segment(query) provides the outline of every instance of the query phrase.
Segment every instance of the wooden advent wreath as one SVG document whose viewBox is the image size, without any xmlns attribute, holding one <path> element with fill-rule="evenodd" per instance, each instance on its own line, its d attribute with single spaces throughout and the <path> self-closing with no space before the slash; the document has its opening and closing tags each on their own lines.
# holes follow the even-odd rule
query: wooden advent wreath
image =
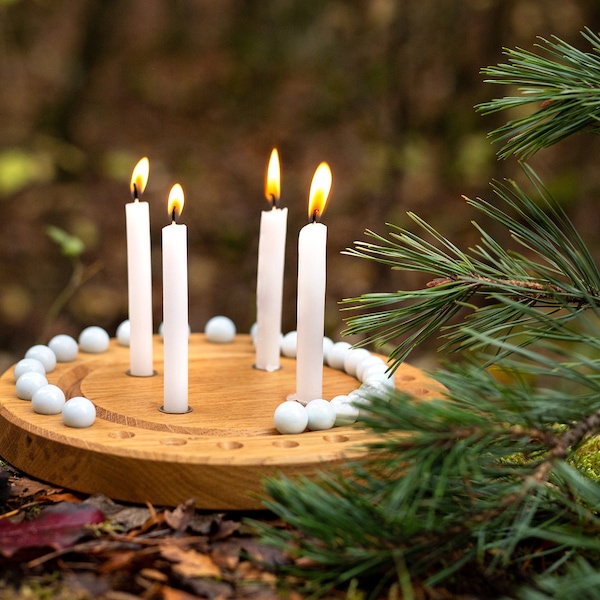
<svg viewBox="0 0 600 600">
<path fill-rule="evenodd" d="M 360 428 L 347 426 L 292 435 L 279 435 L 273 424 L 273 411 L 295 389 L 295 359 L 282 357 L 282 370 L 270 373 L 253 369 L 255 352 L 249 335 L 238 335 L 231 344 L 207 343 L 204 334 L 191 334 L 189 345 L 189 393 L 191 412 L 184 414 L 165 414 L 159 411 L 163 396 L 162 345 L 157 335 L 154 340 L 154 355 L 158 373 L 155 377 L 137 378 L 126 374 L 129 364 L 129 350 L 112 339 L 107 352 L 100 354 L 80 353 L 75 361 L 57 364 L 56 369 L 47 375 L 48 382 L 60 386 L 67 398 L 83 395 L 96 405 L 97 419 L 91 427 L 82 429 L 66 427 L 60 415 L 44 415 L 35 413 L 30 402 L 17 398 L 12 367 L 0 377 L 0 455 L 17 468 L 44 481 L 88 494 L 103 493 L 116 500 L 172 506 L 193 497 L 198 508 L 214 510 L 250 510 L 263 508 L 260 498 L 262 477 L 277 474 L 312 476 L 327 467 L 341 465 L 345 459 L 362 457 L 370 434 Z M 396 386 L 417 397 L 427 399 L 439 392 L 441 386 L 412 365 L 402 364 L 396 372 Z M 342 371 L 324 366 L 323 395 L 328 399 L 357 389 L 357 380 Z"/>
</svg>

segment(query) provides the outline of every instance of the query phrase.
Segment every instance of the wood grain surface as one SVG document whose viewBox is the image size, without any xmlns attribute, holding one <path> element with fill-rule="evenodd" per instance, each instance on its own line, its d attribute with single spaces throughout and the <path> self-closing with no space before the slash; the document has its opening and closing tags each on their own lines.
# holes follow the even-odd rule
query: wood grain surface
<svg viewBox="0 0 600 600">
<path fill-rule="evenodd" d="M 103 493 L 116 500 L 172 506 L 193 497 L 198 508 L 214 510 L 260 510 L 261 478 L 279 473 L 311 476 L 326 468 L 342 464 L 346 459 L 364 457 L 368 433 L 356 427 L 342 427 L 293 435 L 280 435 L 273 426 L 273 414 L 276 407 L 295 391 L 295 360 L 282 358 L 282 369 L 271 373 L 253 369 L 254 349 L 249 336 L 239 334 L 231 344 L 208 343 L 203 334 L 191 334 L 189 350 L 189 403 L 192 411 L 185 414 L 166 414 L 158 410 L 163 403 L 162 342 L 157 335 L 154 340 L 155 376 L 142 378 L 128 376 L 129 349 L 112 340 L 107 352 L 100 354 L 80 354 L 74 362 L 60 363 L 48 377 L 49 382 L 60 386 L 68 398 L 81 394 L 96 404 L 97 418 L 92 427 L 81 429 L 65 427 L 61 415 L 39 415 L 33 411 L 31 402 L 18 399 L 11 367 L 0 379 L 0 456 L 24 472 L 50 483 L 85 493 Z M 396 386 L 420 398 L 429 398 L 437 393 L 441 386 L 410 365 L 402 365 L 396 374 Z M 324 397 L 328 399 L 357 389 L 361 383 L 343 372 L 324 366 Z"/>
</svg>

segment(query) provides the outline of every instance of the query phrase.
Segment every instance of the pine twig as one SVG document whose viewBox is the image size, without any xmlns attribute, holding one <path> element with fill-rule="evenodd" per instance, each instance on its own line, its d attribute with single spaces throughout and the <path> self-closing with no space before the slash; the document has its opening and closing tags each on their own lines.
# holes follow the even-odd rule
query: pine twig
<svg viewBox="0 0 600 600">
<path fill-rule="evenodd" d="M 469 281 L 474 280 L 477 290 L 486 290 L 490 292 L 497 291 L 499 287 L 505 285 L 523 290 L 527 297 L 535 303 L 545 301 L 554 304 L 557 294 L 563 294 L 563 290 L 557 285 L 549 284 L 544 284 L 537 281 L 520 280 L 514 279 L 497 280 L 475 274 L 470 274 L 465 280 Z M 443 278 L 436 278 L 426 283 L 426 288 L 432 288 L 437 286 L 459 282 L 458 277 L 447 277 Z M 564 295 L 563 300 L 568 303 L 577 305 L 579 307 L 592 306 L 589 299 L 584 301 L 581 296 L 569 295 Z M 593 296 L 594 304 L 600 306 L 600 294 Z"/>
<path fill-rule="evenodd" d="M 552 41 L 541 38 L 537 47 L 546 55 L 541 55 L 521 49 L 505 49 L 504 53 L 508 56 L 508 63 L 482 69 L 482 73 L 490 77 L 486 82 L 517 87 L 522 95 L 498 98 L 475 107 L 484 114 L 525 107 L 535 107 L 534 111 L 510 121 L 490 133 L 488 137 L 504 144 L 498 154 L 502 159 L 514 155 L 522 159 L 528 158 L 540 150 L 581 131 L 600 132 L 600 37 L 587 27 L 581 34 L 592 47 L 592 52 L 584 52 L 554 36 Z"/>
<path fill-rule="evenodd" d="M 443 348 L 468 350 L 471 360 L 435 372 L 434 378 L 448 390 L 443 399 L 419 403 L 398 392 L 367 393 L 360 407 L 368 413 L 361 424 L 378 436 L 367 448 L 369 461 L 347 465 L 344 474 L 325 474 L 317 481 L 266 480 L 267 506 L 295 529 L 259 527 L 266 541 L 303 558 L 281 569 L 300 578 L 316 597 L 352 581 L 364 582 L 374 600 L 386 584 L 412 593 L 411 579 L 428 586 L 461 582 L 477 595 L 476 577 L 481 574 L 486 594 L 532 600 L 599 596 L 600 584 L 596 567 L 600 553 L 600 485 L 569 464 L 587 436 L 600 431 L 600 272 L 579 234 L 527 165 L 522 166 L 540 197 L 532 200 L 512 182 L 493 186 L 504 208 L 478 198 L 468 203 L 506 228 L 522 252 L 507 251 L 477 224 L 482 243 L 464 252 L 415 214 L 408 215 L 425 232 L 427 239 L 393 225 L 388 238 L 366 232 L 376 243 L 358 242 L 345 253 L 404 270 L 427 274 L 430 278 L 424 289 L 365 295 L 344 301 L 345 309 L 364 311 L 347 319 L 347 333 L 365 336 L 362 343 L 397 344 L 390 357 L 394 369 L 423 339 L 436 334 L 447 340 Z M 521 96 L 496 99 L 477 108 L 486 113 L 529 106 L 534 112 L 509 122 L 489 135 L 504 144 L 499 155 L 526 157 L 578 131 L 600 132 L 600 38 L 587 28 L 582 35 L 593 47 L 592 53 L 582 52 L 555 37 L 539 46 L 549 57 L 522 50 L 505 50 L 510 62 L 483 70 L 493 83 L 518 86 Z M 492 365 L 510 378 L 504 384 L 485 368 Z M 463 321 L 451 322 L 461 311 L 470 311 Z"/>
<path fill-rule="evenodd" d="M 569 219 L 543 186 L 531 168 L 523 164 L 523 168 L 539 195 L 533 200 L 514 182 L 494 183 L 494 192 L 505 205 L 504 209 L 482 199 L 467 200 L 470 205 L 507 228 L 523 251 L 507 251 L 480 226 L 474 223 L 481 236 L 481 244 L 464 252 L 415 214 L 408 214 L 434 241 L 429 241 L 405 229 L 393 226 L 389 238 L 367 231 L 378 243 L 357 242 L 346 254 L 387 264 L 395 269 L 421 272 L 433 277 L 419 290 L 372 293 L 342 301 L 343 310 L 364 311 L 346 319 L 348 326 L 344 333 L 362 336 L 362 344 L 396 344 L 389 356 L 395 369 L 418 344 L 434 334 L 446 339 L 440 350 L 464 350 L 473 343 L 455 317 L 466 312 L 472 330 L 503 336 L 533 326 L 537 317 L 529 308 L 551 309 L 557 321 L 570 321 L 586 310 L 600 308 L 600 273 L 588 249 Z M 519 304 L 501 303 L 497 298 L 516 299 Z"/>
</svg>

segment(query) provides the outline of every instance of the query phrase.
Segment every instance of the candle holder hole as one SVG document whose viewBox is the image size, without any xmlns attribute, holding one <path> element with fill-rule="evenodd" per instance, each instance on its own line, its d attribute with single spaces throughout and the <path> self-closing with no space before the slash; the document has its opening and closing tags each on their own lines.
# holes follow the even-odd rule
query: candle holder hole
<svg viewBox="0 0 600 600">
<path fill-rule="evenodd" d="M 268 372 L 275 372 L 282 369 L 283 368 L 281 365 L 277 367 L 268 369 L 265 369 L 261 367 L 259 367 L 255 364 L 253 364 L 252 367 L 253 369 Z"/>
<path fill-rule="evenodd" d="M 401 375 L 398 377 L 400 381 L 406 382 L 413 381 L 416 379 L 415 376 L 409 375 Z"/>
<path fill-rule="evenodd" d="M 158 410 L 163 413 L 166 414 L 178 415 L 181 414 L 187 414 L 191 412 L 192 412 L 193 408 L 192 407 L 188 407 L 185 412 L 179 413 L 173 413 L 165 410 L 164 405 L 159 407 L 158 406 Z"/>
<path fill-rule="evenodd" d="M 341 443 L 346 442 L 350 439 L 346 436 L 341 434 L 331 434 L 323 436 L 323 440 L 327 442 L 334 443 Z"/>
<path fill-rule="evenodd" d="M 298 447 L 299 443 L 295 441 L 291 440 L 287 440 L 283 439 L 285 440 L 277 440 L 273 442 L 273 446 L 281 448 L 291 448 Z"/>
<path fill-rule="evenodd" d="M 153 370 L 151 374 L 145 375 L 133 375 L 129 369 L 125 372 L 127 376 L 134 377 L 144 378 L 157 376 L 158 374 L 159 373 L 155 370 Z"/>
<path fill-rule="evenodd" d="M 108 436 L 114 439 L 127 439 L 135 437 L 135 433 L 130 431 L 122 431 L 116 430 L 118 431 L 113 431 L 109 432 Z"/>
<path fill-rule="evenodd" d="M 222 441 L 217 444 L 219 448 L 226 450 L 235 450 L 239 449 L 243 447 L 243 444 L 239 442 L 235 441 Z"/>
<path fill-rule="evenodd" d="M 161 440 L 160 439 L 160 444 L 170 446 L 179 446 L 187 444 L 187 440 L 180 438 L 169 438 Z"/>
</svg>

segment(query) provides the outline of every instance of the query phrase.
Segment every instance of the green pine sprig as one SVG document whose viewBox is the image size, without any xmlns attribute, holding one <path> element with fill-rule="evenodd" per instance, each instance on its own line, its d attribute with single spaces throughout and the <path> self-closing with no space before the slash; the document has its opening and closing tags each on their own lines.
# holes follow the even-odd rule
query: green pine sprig
<svg viewBox="0 0 600 600">
<path fill-rule="evenodd" d="M 360 334 L 364 344 L 393 345 L 392 368 L 396 368 L 417 344 L 436 334 L 444 341 L 440 348 L 463 352 L 463 361 L 438 369 L 432 376 L 447 390 L 432 401 L 419 401 L 400 391 L 368 389 L 362 391 L 360 424 L 376 435 L 366 449 L 366 459 L 346 465 L 343 471 L 326 471 L 318 479 L 274 477 L 265 481 L 265 506 L 286 520 L 285 528 L 254 522 L 266 542 L 286 550 L 291 561 L 276 568 L 294 586 L 318 598 L 335 589 L 364 590 L 363 598 L 426 597 L 437 585 L 458 594 L 531 600 L 600 598 L 600 578 L 596 566 L 600 560 L 600 460 L 596 460 L 600 427 L 600 272 L 574 226 L 528 166 L 522 165 L 536 194 L 532 199 L 513 181 L 492 184 L 498 204 L 479 199 L 466 201 L 480 213 L 507 228 L 516 247 L 506 250 L 476 222 L 480 243 L 463 251 L 416 214 L 408 213 L 422 234 L 391 225 L 389 237 L 367 232 L 372 242 L 358 241 L 346 254 L 425 274 L 429 281 L 422 289 L 365 295 L 344 301 L 344 309 L 358 313 L 348 318 L 347 334 Z M 587 29 L 582 35 L 592 44 L 593 53 L 582 52 L 556 38 L 541 41 L 548 58 L 518 49 L 506 51 L 510 63 L 484 70 L 494 83 L 518 86 L 522 96 L 498 99 L 477 107 L 485 113 L 530 105 L 537 110 L 491 133 L 493 139 L 505 142 L 500 156 L 515 154 L 523 159 L 577 131 L 598 131 L 600 100 L 600 38 Z"/>
<path fill-rule="evenodd" d="M 438 335 L 445 341 L 439 349 L 453 351 L 468 350 L 473 342 L 455 318 L 462 314 L 473 330 L 499 336 L 515 337 L 532 325 L 531 315 L 522 311 L 524 305 L 550 313 L 554 319 L 569 321 L 600 302 L 600 273 L 582 239 L 564 212 L 543 186 L 531 168 L 522 165 L 538 196 L 531 198 L 515 182 L 493 183 L 494 192 L 505 206 L 501 207 L 481 199 L 467 200 L 470 205 L 508 229 L 519 250 L 506 250 L 475 222 L 482 243 L 464 252 L 414 213 L 407 213 L 432 241 L 427 240 L 406 229 L 393 226 L 388 238 L 367 231 L 377 243 L 357 241 L 354 247 L 346 250 L 347 254 L 390 265 L 395 269 L 415 271 L 430 275 L 431 279 L 423 289 L 366 294 L 342 301 L 343 310 L 361 313 L 347 318 L 346 334 L 362 336 L 364 344 L 384 345 L 392 343 L 394 348 L 390 355 L 393 367 L 397 367 L 416 346 L 431 336 Z M 500 303 L 497 296 L 515 299 L 516 303 Z M 562 305 L 569 305 L 574 310 L 565 312 Z"/>
<path fill-rule="evenodd" d="M 577 355 L 552 360 L 555 343 L 539 340 L 526 348 L 514 348 L 513 359 L 500 361 L 499 367 L 513 375 L 516 358 L 538 365 L 539 372 L 561 381 L 562 386 L 538 387 L 525 378 L 503 383 L 474 362 L 443 368 L 433 375 L 449 392 L 434 401 L 418 402 L 399 392 L 371 395 L 369 410 L 361 425 L 377 433 L 377 441 L 368 445 L 368 460 L 349 465 L 344 473 L 324 473 L 318 480 L 281 478 L 265 481 L 265 506 L 283 518 L 292 528 L 276 528 L 256 523 L 265 541 L 288 551 L 291 562 L 278 568 L 280 575 L 302 582 L 303 591 L 319 597 L 357 582 L 368 598 L 378 598 L 383 590 L 395 586 L 410 598 L 417 587 L 476 590 L 482 584 L 487 596 L 530 597 L 538 579 L 541 589 L 551 589 L 563 573 L 572 581 L 576 571 L 600 559 L 600 518 L 595 510 L 600 502 L 600 485 L 579 473 L 569 462 L 584 438 L 600 426 L 600 357 L 591 362 Z M 555 326 L 558 336 L 576 335 L 570 322 Z M 587 580 L 589 597 L 599 597 L 600 582 Z M 581 339 L 600 339 L 598 327 Z M 484 344 L 491 347 L 499 341 L 491 337 Z M 582 365 L 590 376 L 582 378 Z"/>
<path fill-rule="evenodd" d="M 489 137 L 494 141 L 504 143 L 498 155 L 503 159 L 513 155 L 526 160 L 540 150 L 550 146 L 578 132 L 587 131 L 596 133 L 600 132 L 600 37 L 589 29 L 585 29 L 581 34 L 592 47 L 592 52 L 584 52 L 556 37 L 551 40 L 540 38 L 541 43 L 536 46 L 543 54 L 520 49 L 505 49 L 504 53 L 508 58 L 508 62 L 482 69 L 482 73 L 487 76 L 486 82 L 517 87 L 520 95 L 497 98 L 479 105 L 475 108 L 484 114 L 514 109 L 527 110 L 526 114 L 515 118 L 490 133 Z"/>
</svg>

